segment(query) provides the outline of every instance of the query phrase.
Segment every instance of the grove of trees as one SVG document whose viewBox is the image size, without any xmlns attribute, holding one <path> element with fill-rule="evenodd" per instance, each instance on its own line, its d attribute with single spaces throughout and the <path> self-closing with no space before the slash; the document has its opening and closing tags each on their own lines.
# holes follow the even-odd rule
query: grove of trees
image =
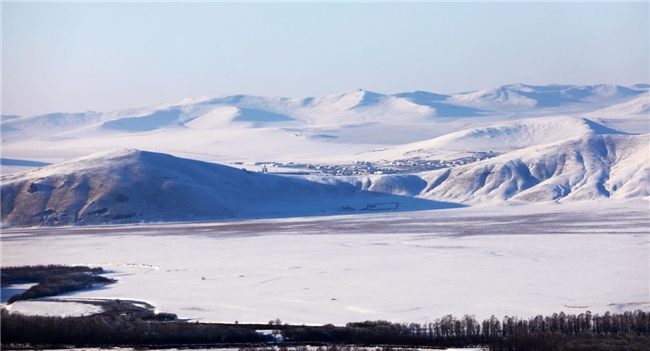
<svg viewBox="0 0 650 351">
<path fill-rule="evenodd" d="M 97 284 L 109 284 L 114 282 L 113 280 L 100 276 L 103 271 L 102 267 L 72 266 L 50 265 L 41 265 L 39 266 L 3 267 L 1 271 L 1 281 L 3 286 L 14 284 L 27 283 L 38 283 L 21 294 L 13 296 L 8 300 L 8 305 L 17 301 L 51 296 L 91 287 Z"/>
</svg>

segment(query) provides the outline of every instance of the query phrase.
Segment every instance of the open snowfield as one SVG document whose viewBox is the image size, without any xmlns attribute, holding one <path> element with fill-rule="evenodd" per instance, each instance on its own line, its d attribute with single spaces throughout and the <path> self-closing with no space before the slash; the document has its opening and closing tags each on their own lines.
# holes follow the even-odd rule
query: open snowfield
<svg viewBox="0 0 650 351">
<path fill-rule="evenodd" d="M 119 279 L 118 283 L 101 288 L 72 294 L 69 298 L 102 298 L 143 300 L 152 304 L 160 311 L 176 313 L 181 318 L 203 321 L 242 322 L 264 322 L 277 318 L 289 323 L 319 324 L 382 319 L 403 322 L 428 322 L 449 313 L 456 315 L 474 314 L 479 318 L 508 315 L 524 317 L 563 311 L 574 313 L 650 309 L 649 250 L 650 236 L 647 200 L 609 202 L 606 206 L 596 202 L 566 205 L 491 206 L 418 212 L 211 223 L 27 229 L 4 230 L 2 234 L 2 266 L 55 263 L 100 265 L 111 272 L 108 276 Z M 53 313 L 45 301 L 16 304 L 11 311 Z"/>
<path fill-rule="evenodd" d="M 70 317 L 75 317 L 99 313 L 103 311 L 100 307 L 94 305 L 74 302 L 58 302 L 45 299 L 46 300 L 18 301 L 7 307 L 11 311 L 18 311 L 22 314 L 27 315 L 57 316 Z"/>
</svg>

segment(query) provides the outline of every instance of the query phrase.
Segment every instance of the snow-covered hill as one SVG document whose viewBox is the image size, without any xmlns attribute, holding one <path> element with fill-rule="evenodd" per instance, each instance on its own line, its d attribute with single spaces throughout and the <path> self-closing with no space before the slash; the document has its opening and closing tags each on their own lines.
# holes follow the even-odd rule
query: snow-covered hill
<svg viewBox="0 0 650 351">
<path fill-rule="evenodd" d="M 372 180 L 360 181 L 332 178 L 306 178 L 257 173 L 216 164 L 177 158 L 169 155 L 132 150 L 95 154 L 27 172 L 2 176 L 2 225 L 8 226 L 53 225 L 215 220 L 223 219 L 337 214 L 350 209 L 377 209 L 406 210 L 429 209 L 459 206 L 409 197 L 414 193 L 418 193 L 426 184 L 417 177 L 404 176 L 389 189 L 381 181 L 375 185 Z M 367 205 L 384 204 L 377 208 Z M 422 182 L 414 187 L 414 180 Z"/>
<path fill-rule="evenodd" d="M 508 122 L 494 123 L 447 134 L 443 136 L 429 140 L 353 155 L 353 159 L 365 161 L 412 159 L 433 159 L 444 160 L 465 157 L 477 152 L 504 153 L 532 146 L 554 142 L 581 136 L 596 134 L 621 134 L 621 132 L 610 128 L 588 119 L 563 116 L 519 120 Z"/>
<path fill-rule="evenodd" d="M 632 116 L 650 116 L 650 91 L 639 96 L 632 100 L 587 113 L 585 116 L 596 117 L 621 118 Z"/>
<path fill-rule="evenodd" d="M 450 97 L 448 101 L 461 105 L 471 106 L 500 111 L 529 111 L 533 109 L 558 108 L 571 109 L 597 109 L 611 104 L 623 102 L 638 96 L 645 91 L 641 89 L 634 89 L 621 86 L 603 84 L 590 86 L 558 85 L 536 86 L 520 84 L 514 84 L 473 92 L 457 94 Z"/>
<path fill-rule="evenodd" d="M 602 200 L 610 198 L 650 197 L 650 135 L 598 135 L 594 134 L 558 142 L 521 149 L 501 156 L 471 164 L 454 168 L 430 172 L 422 176 L 428 185 L 421 195 L 426 198 L 474 204 L 484 202 L 523 201 L 528 202 Z"/>
</svg>

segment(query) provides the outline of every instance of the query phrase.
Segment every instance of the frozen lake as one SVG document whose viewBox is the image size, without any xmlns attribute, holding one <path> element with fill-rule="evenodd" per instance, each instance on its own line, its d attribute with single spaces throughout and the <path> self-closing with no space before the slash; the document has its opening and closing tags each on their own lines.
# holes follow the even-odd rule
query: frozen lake
<svg viewBox="0 0 650 351">
<path fill-rule="evenodd" d="M 323 324 L 382 319 L 399 322 L 429 322 L 450 313 L 455 315 L 474 314 L 480 319 L 505 315 L 525 317 L 556 312 L 576 313 L 650 309 L 649 257 L 650 227 L 648 201 L 610 202 L 607 206 L 590 204 L 487 207 L 416 212 L 210 223 L 2 230 L 2 266 L 44 264 L 82 264 L 99 265 L 120 281 L 105 288 L 74 293 L 71 298 L 116 298 L 148 301 L 160 311 L 176 313 L 181 318 L 204 321 L 238 322 L 265 322 L 278 318 L 287 323 Z"/>
</svg>

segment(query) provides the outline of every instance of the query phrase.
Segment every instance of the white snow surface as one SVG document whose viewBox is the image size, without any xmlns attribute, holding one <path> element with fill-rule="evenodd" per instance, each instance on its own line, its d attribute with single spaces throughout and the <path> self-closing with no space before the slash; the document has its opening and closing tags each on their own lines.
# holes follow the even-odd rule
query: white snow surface
<svg viewBox="0 0 650 351">
<path fill-rule="evenodd" d="M 514 84 L 482 90 L 475 92 L 456 94 L 450 97 L 449 101 L 463 105 L 475 106 L 502 111 L 522 111 L 534 109 L 545 109 L 561 107 L 565 109 L 572 109 L 580 105 L 587 105 L 592 109 L 622 102 L 643 94 L 645 90 L 612 85 L 602 84 L 589 86 L 559 85 L 536 86 L 521 84 Z M 585 106 L 577 107 L 584 110 Z"/>
<path fill-rule="evenodd" d="M 160 311 L 176 313 L 182 318 L 201 321 L 242 322 L 264 322 L 278 318 L 287 323 L 319 324 L 384 319 L 396 322 L 430 322 L 447 314 L 473 314 L 482 319 L 491 315 L 528 317 L 556 312 L 577 313 L 650 309 L 648 254 L 649 231 L 648 202 L 643 200 L 614 201 L 565 205 L 491 206 L 418 212 L 212 223 L 28 229 L 4 230 L 2 234 L 2 266 L 52 263 L 100 265 L 119 281 L 102 289 L 82 291 L 72 295 L 76 299 L 119 299 L 142 300 L 152 304 Z M 55 308 L 40 304 L 29 308 L 49 314 Z"/>
<path fill-rule="evenodd" d="M 90 315 L 103 312 L 103 308 L 93 305 L 84 303 L 52 301 L 45 299 L 38 299 L 36 300 L 32 300 L 18 301 L 6 307 L 10 313 L 19 313 L 25 315 L 41 315 L 48 316 L 71 317 L 77 317 L 86 315 Z"/>
<path fill-rule="evenodd" d="M 650 113 L 650 92 L 647 92 L 632 100 L 611 106 L 585 114 L 585 116 L 592 117 L 625 118 L 631 116 L 648 116 Z"/>
</svg>

